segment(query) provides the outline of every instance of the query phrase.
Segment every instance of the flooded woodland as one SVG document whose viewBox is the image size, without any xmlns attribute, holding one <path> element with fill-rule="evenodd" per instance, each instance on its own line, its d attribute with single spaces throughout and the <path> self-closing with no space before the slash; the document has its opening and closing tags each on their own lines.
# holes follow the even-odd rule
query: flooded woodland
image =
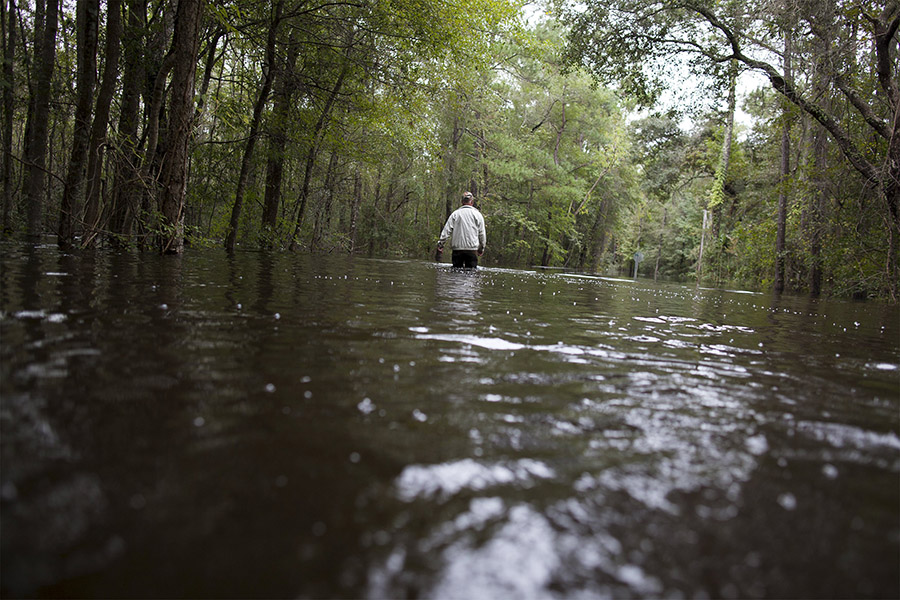
<svg viewBox="0 0 900 600">
<path fill-rule="evenodd" d="M 896 305 L 814 299 L 536 269 L 483 268 L 465 273 L 434 262 L 304 254 L 189 250 L 179 256 L 102 251 L 67 254 L 50 245 L 31 245 L 0 242 L 0 519 L 3 597 L 616 598 L 898 597 L 900 588 L 900 319 Z"/>
<path fill-rule="evenodd" d="M 0 590 L 2 598 L 423 598 L 468 600 L 614 598 L 899 598 L 900 583 L 900 0 L 837 2 L 659 0 L 387 0 L 383 1 L 9 0 L 0 3 Z M 458 271 L 434 260 L 440 229 L 468 196 L 481 214 L 476 247 L 450 239 L 447 250 L 486 251 L 478 270 Z"/>
</svg>

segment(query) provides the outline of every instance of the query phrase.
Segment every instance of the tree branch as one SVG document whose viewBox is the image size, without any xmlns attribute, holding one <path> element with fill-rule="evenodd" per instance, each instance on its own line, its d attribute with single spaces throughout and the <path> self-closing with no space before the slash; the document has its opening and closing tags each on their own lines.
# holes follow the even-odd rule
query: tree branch
<svg viewBox="0 0 900 600">
<path fill-rule="evenodd" d="M 866 122 L 880 135 L 889 141 L 891 134 L 891 130 L 889 124 L 880 119 L 874 112 L 870 105 L 866 104 L 853 89 L 848 86 L 846 81 L 840 74 L 836 74 L 833 80 L 836 86 L 859 112 Z"/>
<path fill-rule="evenodd" d="M 554 99 L 551 103 L 544 115 L 541 121 L 531 129 L 531 133 L 535 133 L 546 121 L 550 113 L 558 100 Z"/>
<path fill-rule="evenodd" d="M 880 17 L 876 19 L 867 16 L 873 23 L 877 71 L 879 82 L 887 95 L 892 109 L 897 110 L 900 97 L 894 78 L 894 70 L 891 65 L 890 48 L 900 25 L 900 2 L 893 0 L 887 3 Z"/>
<path fill-rule="evenodd" d="M 842 152 L 854 168 L 870 182 L 877 182 L 881 179 L 880 170 L 866 159 L 855 145 L 846 131 L 824 110 L 818 105 L 804 98 L 792 84 L 771 65 L 763 61 L 754 59 L 743 54 L 737 35 L 706 6 L 686 1 L 682 6 L 702 16 L 715 28 L 722 32 L 730 44 L 735 59 L 743 63 L 752 69 L 760 71 L 767 76 L 775 90 L 818 121 L 834 138 Z"/>
</svg>

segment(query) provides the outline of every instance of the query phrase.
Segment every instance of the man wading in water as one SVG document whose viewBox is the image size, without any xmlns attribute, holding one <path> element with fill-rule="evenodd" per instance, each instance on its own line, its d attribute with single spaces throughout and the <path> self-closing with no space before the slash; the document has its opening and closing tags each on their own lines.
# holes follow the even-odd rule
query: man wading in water
<svg viewBox="0 0 900 600">
<path fill-rule="evenodd" d="M 486 242 L 486 235 L 484 219 L 480 212 L 474 206 L 474 196 L 467 191 L 462 198 L 462 206 L 453 212 L 449 217 L 440 235 L 437 248 L 437 257 L 440 261 L 445 241 L 449 239 L 452 252 L 451 258 L 453 267 L 472 269 L 477 268 L 478 257 L 483 255 Z"/>
</svg>

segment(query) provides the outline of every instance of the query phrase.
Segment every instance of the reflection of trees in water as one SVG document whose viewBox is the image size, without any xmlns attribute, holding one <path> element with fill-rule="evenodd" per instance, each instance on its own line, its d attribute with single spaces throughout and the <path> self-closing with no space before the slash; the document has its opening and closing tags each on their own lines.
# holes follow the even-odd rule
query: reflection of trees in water
<svg viewBox="0 0 900 600">
<path fill-rule="evenodd" d="M 97 438 L 91 435 L 82 436 L 85 409 L 97 400 L 84 393 L 83 368 L 90 363 L 97 344 L 89 331 L 75 331 L 79 321 L 91 322 L 102 284 L 98 277 L 107 265 L 93 252 L 76 255 L 47 252 L 29 244 L 23 266 L 15 281 L 4 282 L 3 308 L 20 314 L 11 327 L 24 329 L 29 345 L 15 347 L 15 352 L 4 356 L 2 423 L 2 485 L 0 489 L 3 505 L 0 521 L 3 555 L 2 596 L 31 595 L 35 589 L 62 577 L 72 577 L 103 566 L 121 551 L 121 540 L 115 536 L 95 536 L 90 534 L 104 521 L 110 501 L 100 477 L 89 469 L 71 468 Z"/>
<path fill-rule="evenodd" d="M 478 313 L 478 303 L 481 297 L 482 274 L 477 271 L 458 270 L 452 269 L 437 269 L 435 281 L 435 305 L 437 310 L 451 312 L 465 312 L 474 314 Z"/>
<path fill-rule="evenodd" d="M 258 261 L 257 295 L 253 306 L 258 314 L 267 314 L 269 311 L 269 305 L 273 299 L 274 289 L 273 279 L 274 257 L 270 251 L 259 252 Z"/>
<path fill-rule="evenodd" d="M 880 532 L 896 530 L 895 445 L 887 386 L 895 383 L 897 315 L 863 315 L 854 304 L 803 304 L 724 292 L 587 280 L 576 283 L 543 274 L 457 271 L 425 264 L 250 253 L 164 257 L 132 255 L 61 256 L 51 253 L 6 257 L 0 275 L 2 355 L 2 596 L 344 596 L 501 595 L 512 590 L 528 595 L 792 595 L 832 590 L 851 595 L 853 572 L 874 584 L 862 595 L 888 595 L 896 586 L 876 587 L 896 572 L 896 546 Z M 784 562 L 800 556 L 813 535 L 824 572 Z M 768 559 L 796 568 L 797 578 L 759 569 Z M 892 369 L 860 371 L 862 358 Z M 709 572 L 725 574 L 705 587 Z"/>
</svg>

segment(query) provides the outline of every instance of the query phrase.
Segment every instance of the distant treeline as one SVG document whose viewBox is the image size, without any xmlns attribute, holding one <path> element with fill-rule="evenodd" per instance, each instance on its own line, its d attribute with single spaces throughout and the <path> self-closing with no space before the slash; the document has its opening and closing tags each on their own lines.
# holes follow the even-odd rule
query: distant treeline
<svg viewBox="0 0 900 600">
<path fill-rule="evenodd" d="M 897 299 L 900 276 L 900 91 L 897 83 L 900 0 L 837 3 L 610 0 L 549 4 L 541 10 L 506 0 L 368 0 L 312 1 L 111 0 L 6 2 L 2 5 L 2 227 L 5 232 L 55 236 L 66 251 L 102 245 L 181 253 L 185 244 L 429 257 L 443 221 L 466 190 L 474 193 L 488 223 L 487 263 L 554 266 L 631 274 L 638 251 L 640 276 L 789 291 Z M 738 93 L 749 71 L 762 75 L 760 89 Z M 660 110 L 659 96 L 672 91 L 682 112 Z M 752 118 L 735 122 L 739 109 Z"/>
</svg>

